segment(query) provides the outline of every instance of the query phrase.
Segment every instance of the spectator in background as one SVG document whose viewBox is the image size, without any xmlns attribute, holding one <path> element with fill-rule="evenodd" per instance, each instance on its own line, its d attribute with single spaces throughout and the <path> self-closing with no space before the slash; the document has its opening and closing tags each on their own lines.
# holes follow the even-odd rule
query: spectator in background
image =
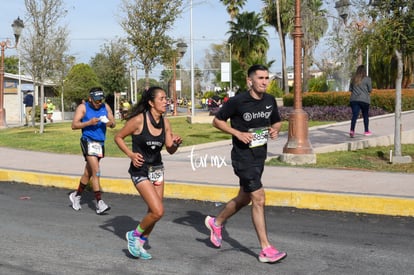
<svg viewBox="0 0 414 275">
<path fill-rule="evenodd" d="M 53 122 L 53 113 L 55 109 L 55 106 L 50 99 L 47 99 L 46 107 L 46 111 L 47 117 L 46 115 L 47 120 L 49 120 L 52 124 Z"/>
<path fill-rule="evenodd" d="M 125 100 L 121 101 L 121 111 L 122 119 L 125 119 L 129 111 L 131 106 L 127 99 L 123 99 Z"/>
<path fill-rule="evenodd" d="M 32 91 L 28 90 L 24 98 L 23 103 L 25 106 L 25 122 L 24 126 L 28 126 L 29 118 L 29 116 L 31 121 L 33 106 L 33 98 Z"/>
<path fill-rule="evenodd" d="M 170 103 L 169 108 L 172 116 L 173 115 L 174 115 L 175 106 L 173 98 Z"/>
<path fill-rule="evenodd" d="M 112 112 L 115 116 L 115 109 L 114 104 L 115 99 L 114 94 L 109 94 L 105 96 L 105 103 L 110 106 Z"/>
<path fill-rule="evenodd" d="M 362 112 L 364 127 L 364 136 L 371 136 L 372 133 L 369 129 L 369 118 L 370 98 L 370 94 L 372 90 L 372 85 L 371 78 L 367 76 L 365 66 L 363 65 L 359 65 L 354 75 L 351 80 L 349 90 L 351 93 L 350 100 L 350 104 L 352 111 L 351 125 L 349 134 L 352 139 L 355 135 L 355 130 L 356 122 L 359 116 L 360 111 Z"/>
<path fill-rule="evenodd" d="M 202 108 L 203 110 L 206 109 L 206 104 L 207 106 L 206 102 L 206 98 L 204 96 L 201 101 Z"/>
<path fill-rule="evenodd" d="M 215 95 L 212 97 L 211 108 L 219 108 L 221 105 L 221 101 L 219 96 Z"/>
</svg>

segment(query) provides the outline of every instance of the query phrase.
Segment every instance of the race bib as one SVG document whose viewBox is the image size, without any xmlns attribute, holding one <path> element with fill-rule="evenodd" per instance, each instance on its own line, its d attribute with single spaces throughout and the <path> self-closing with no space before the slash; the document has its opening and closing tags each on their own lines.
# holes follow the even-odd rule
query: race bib
<svg viewBox="0 0 414 275">
<path fill-rule="evenodd" d="M 160 166 L 151 166 L 149 169 L 148 177 L 150 181 L 152 181 L 154 185 L 159 185 L 163 182 L 164 176 L 164 168 L 161 164 Z"/>
<path fill-rule="evenodd" d="M 262 146 L 266 144 L 267 144 L 268 139 L 269 135 L 269 131 L 268 128 L 251 128 L 253 129 L 249 129 L 249 133 L 252 133 L 253 137 L 252 141 L 249 144 L 249 148 L 252 148 Z"/>
<path fill-rule="evenodd" d="M 103 156 L 103 152 L 101 143 L 92 141 L 90 142 L 88 142 L 88 155 L 94 156 L 101 157 Z"/>
</svg>

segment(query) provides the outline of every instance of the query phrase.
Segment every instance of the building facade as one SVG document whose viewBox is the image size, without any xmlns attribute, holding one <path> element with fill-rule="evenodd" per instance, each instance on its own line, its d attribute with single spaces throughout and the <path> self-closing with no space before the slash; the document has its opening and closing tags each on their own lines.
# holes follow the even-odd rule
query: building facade
<svg viewBox="0 0 414 275">
<path fill-rule="evenodd" d="M 26 92 L 30 89 L 33 93 L 34 99 L 34 105 L 39 105 L 40 99 L 40 93 L 34 86 L 32 77 L 8 73 L 5 73 L 4 78 L 4 108 L 6 112 L 6 123 L 11 124 L 22 124 L 25 117 L 23 101 Z M 44 82 L 44 90 L 45 98 L 49 98 L 56 97 L 55 90 L 55 84 L 51 82 Z"/>
</svg>

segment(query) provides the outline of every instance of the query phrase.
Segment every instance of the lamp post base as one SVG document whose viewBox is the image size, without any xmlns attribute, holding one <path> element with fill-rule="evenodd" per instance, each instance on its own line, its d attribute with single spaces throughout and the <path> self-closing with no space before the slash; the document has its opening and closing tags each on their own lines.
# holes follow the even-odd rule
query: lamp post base
<svg viewBox="0 0 414 275">
<path fill-rule="evenodd" d="M 289 121 L 288 140 L 286 144 L 283 149 L 283 153 L 292 154 L 313 154 L 313 150 L 311 145 L 308 139 L 308 114 L 301 109 L 294 109 L 292 113 L 289 114 Z"/>
<path fill-rule="evenodd" d="M 314 164 L 316 164 L 316 154 L 289 154 L 283 153 L 279 158 L 281 162 L 287 163 L 293 165 Z"/>
<path fill-rule="evenodd" d="M 4 108 L 0 108 L 0 128 L 7 128 L 6 117 L 6 110 Z"/>
</svg>

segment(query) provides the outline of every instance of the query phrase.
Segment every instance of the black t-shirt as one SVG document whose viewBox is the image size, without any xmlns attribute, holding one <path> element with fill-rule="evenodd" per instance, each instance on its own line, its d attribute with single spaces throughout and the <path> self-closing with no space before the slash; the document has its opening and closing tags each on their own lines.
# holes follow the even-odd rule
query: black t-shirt
<svg viewBox="0 0 414 275">
<path fill-rule="evenodd" d="M 265 92 L 260 100 L 252 98 L 249 92 L 243 92 L 229 99 L 216 114 L 216 118 L 220 120 L 226 121 L 230 118 L 231 127 L 242 132 L 247 132 L 252 129 L 263 128 L 268 128 L 273 124 L 281 121 L 275 98 Z M 266 158 L 267 154 L 267 144 L 250 149 L 249 144 L 245 144 L 233 136 L 232 139 L 233 143 L 232 156 L 232 161 L 237 161 L 248 164 L 262 164 Z"/>
</svg>

